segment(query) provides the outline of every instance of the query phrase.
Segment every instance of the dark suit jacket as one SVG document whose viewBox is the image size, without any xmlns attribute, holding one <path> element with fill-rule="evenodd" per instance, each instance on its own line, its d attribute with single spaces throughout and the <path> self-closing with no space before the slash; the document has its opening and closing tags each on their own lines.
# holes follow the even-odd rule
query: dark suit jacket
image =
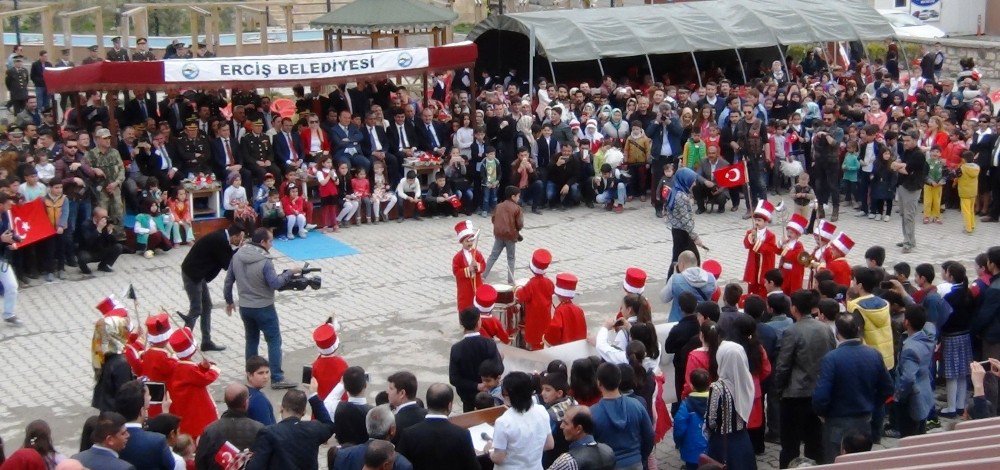
<svg viewBox="0 0 1000 470">
<path fill-rule="evenodd" d="M 544 136 L 536 140 L 538 150 L 537 159 L 537 164 L 538 168 L 546 168 L 559 157 L 559 144 L 554 136 L 549 138 L 549 144 L 546 145 Z"/>
<path fill-rule="evenodd" d="M 227 229 L 221 229 L 210 233 L 196 240 L 194 244 L 182 262 L 181 268 L 183 274 L 192 280 L 210 282 L 215 278 L 222 269 L 227 269 L 234 253 L 229 243 Z"/>
<path fill-rule="evenodd" d="M 249 448 L 253 443 L 258 432 L 262 429 L 264 425 L 248 417 L 245 411 L 231 409 L 224 412 L 218 420 L 206 427 L 199 439 L 196 452 L 195 465 L 197 470 L 224 470 L 215 461 L 215 455 L 225 442 L 229 442 L 241 450 Z"/>
<path fill-rule="evenodd" d="M 358 404 L 349 402 L 345 402 L 338 405 L 334 414 L 335 428 L 335 434 L 338 443 L 344 446 L 359 444 L 367 442 L 369 438 L 366 426 L 366 415 L 373 407 L 367 404 Z"/>
<path fill-rule="evenodd" d="M 127 101 L 124 110 L 124 125 L 134 125 L 140 123 L 144 123 L 144 119 L 138 98 Z M 157 114 L 158 110 L 156 102 L 150 99 L 145 99 L 147 115 L 154 118 L 158 118 Z"/>
<path fill-rule="evenodd" d="M 87 450 L 74 455 L 71 458 L 80 462 L 85 468 L 107 470 L 134 470 L 137 468 L 129 463 L 116 457 L 107 450 L 95 448 L 91 448 Z"/>
<path fill-rule="evenodd" d="M 213 160 L 216 173 L 220 181 L 225 181 L 226 155 L 224 144 L 221 138 L 213 138 L 210 142 L 210 151 L 213 156 Z M 237 141 L 230 139 L 229 144 L 233 154 L 234 164 L 244 164 L 245 159 L 240 145 Z"/>
<path fill-rule="evenodd" d="M 408 406 L 397 412 L 395 419 L 397 431 L 394 441 L 398 442 L 401 436 L 402 430 L 406 429 L 423 421 L 427 413 L 427 410 L 417 404 L 413 404 Z"/>
<path fill-rule="evenodd" d="M 350 100 L 353 111 L 351 115 L 365 117 L 369 111 L 372 94 L 370 88 L 360 89 L 356 87 L 347 90 L 347 94 Z"/>
<path fill-rule="evenodd" d="M 295 417 L 287 418 L 258 432 L 257 439 L 251 447 L 254 455 L 246 467 L 247 470 L 269 469 L 274 470 L 314 470 L 318 468 L 317 458 L 319 446 L 329 440 L 333 436 L 334 425 L 321 399 L 314 395 L 309 400 L 314 420 L 305 421 Z"/>
<path fill-rule="evenodd" d="M 183 128 L 183 123 L 192 112 L 191 108 L 186 103 L 182 101 L 178 103 L 178 108 L 180 112 L 180 121 L 182 125 L 181 129 L 177 127 L 177 116 L 172 105 L 172 100 L 165 99 L 160 101 L 158 105 L 160 120 L 168 121 L 172 130 L 178 131 Z"/>
<path fill-rule="evenodd" d="M 415 470 L 475 470 L 480 468 L 469 432 L 463 428 L 451 423 L 447 419 L 431 418 L 402 431 L 402 436 L 396 448 L 397 452 L 410 460 Z"/>
<path fill-rule="evenodd" d="M 362 470 L 364 466 L 364 455 L 368 446 L 368 442 L 343 448 L 338 451 L 332 466 L 332 470 Z M 414 465 L 404 456 L 397 453 L 392 470 L 412 470 Z"/>
<path fill-rule="evenodd" d="M 451 145 L 451 141 L 449 133 L 444 124 L 434 121 L 432 123 L 437 139 L 438 146 L 434 146 L 434 140 L 426 125 L 423 121 L 417 121 L 416 128 L 419 139 L 419 143 L 418 147 L 425 152 L 430 152 L 436 147 L 441 147 L 445 148 L 445 154 L 447 154 Z"/>
<path fill-rule="evenodd" d="M 490 359 L 501 360 L 496 344 L 492 339 L 478 335 L 466 337 L 452 345 L 450 353 L 449 372 L 449 381 L 456 389 L 458 395 L 462 398 L 463 402 L 473 399 L 478 391 L 477 387 L 480 382 L 479 368 L 483 361 Z"/>
<path fill-rule="evenodd" d="M 387 136 L 390 147 L 393 153 L 400 154 L 399 150 L 402 139 L 395 121 L 392 121 L 387 131 Z M 417 147 L 420 143 L 414 128 L 408 123 L 404 121 L 403 128 L 406 138 L 406 143 L 411 147 Z"/>
<path fill-rule="evenodd" d="M 287 162 L 290 158 L 289 148 L 287 140 L 283 132 L 279 132 L 275 134 L 272 145 L 274 155 L 280 166 L 284 168 Z M 301 139 L 297 132 L 292 131 L 288 133 L 291 136 L 292 144 L 297 155 L 300 160 L 307 159 L 303 152 L 303 147 Z"/>
<path fill-rule="evenodd" d="M 49 62 L 45 62 L 43 67 L 41 60 L 37 60 L 32 62 L 29 73 L 30 78 L 36 87 L 46 87 L 43 74 L 44 68 L 50 68 L 54 66 Z"/>
<path fill-rule="evenodd" d="M 331 127 L 331 145 L 334 147 L 336 156 L 347 156 L 346 149 L 357 145 L 357 151 L 361 153 L 360 142 L 364 138 L 360 130 L 352 124 L 348 126 L 347 132 L 338 124 Z M 348 142 L 343 141 L 347 138 Z"/>
<path fill-rule="evenodd" d="M 119 458 L 128 462 L 140 469 L 148 469 L 173 470 L 175 463 L 169 447 L 167 445 L 165 436 L 158 433 L 146 431 L 138 427 L 128 427 L 129 438 L 125 447 L 119 454 Z"/>
<path fill-rule="evenodd" d="M 363 154 L 370 157 L 375 150 L 372 143 L 371 134 L 368 127 L 366 126 L 362 128 L 362 135 L 363 137 L 360 143 Z M 383 151 L 388 152 L 390 151 L 389 140 L 384 129 L 379 125 L 374 126 L 376 137 L 381 145 Z"/>
</svg>

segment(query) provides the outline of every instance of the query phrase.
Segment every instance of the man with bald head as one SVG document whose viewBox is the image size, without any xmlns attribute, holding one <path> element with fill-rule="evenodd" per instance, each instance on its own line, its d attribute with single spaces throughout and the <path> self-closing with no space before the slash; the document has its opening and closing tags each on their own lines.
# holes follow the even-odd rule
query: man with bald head
<svg viewBox="0 0 1000 470">
<path fill-rule="evenodd" d="M 224 470 L 215 462 L 215 455 L 225 442 L 229 442 L 241 450 L 249 448 L 254 442 L 257 432 L 262 429 L 264 425 L 248 417 L 247 412 L 249 401 L 249 392 L 246 386 L 236 381 L 227 385 L 224 392 L 224 400 L 228 408 L 218 420 L 206 427 L 198 443 L 195 462 L 197 470 Z"/>
<path fill-rule="evenodd" d="M 442 383 L 434 383 L 428 389 L 426 395 L 427 414 L 423 422 L 411 426 L 403 430 L 397 449 L 399 453 L 409 459 L 415 470 L 446 470 L 450 469 L 461 470 L 478 470 L 480 466 L 476 457 L 470 434 L 466 429 L 451 423 L 448 419 L 454 400 L 454 392 L 449 385 Z"/>
<path fill-rule="evenodd" d="M 394 447 L 390 442 L 381 440 L 373 440 L 367 448 L 364 455 L 364 465 L 363 470 L 388 470 L 392 469 L 396 457 L 396 453 Z"/>
<path fill-rule="evenodd" d="M 690 292 L 699 300 L 710 300 L 716 288 L 716 280 L 714 275 L 702 269 L 697 252 L 686 250 L 679 254 L 675 265 L 671 269 L 666 285 L 661 292 L 661 300 L 665 303 L 673 303 L 668 317 L 668 322 L 675 322 L 680 320 L 683 315 L 679 303 L 675 301 L 683 292 Z"/>
<path fill-rule="evenodd" d="M 73 459 L 66 459 L 56 465 L 55 470 L 86 470 L 84 466 L 77 460 Z"/>
<path fill-rule="evenodd" d="M 571 469 L 588 470 L 609 470 L 615 467 L 615 458 L 613 449 L 605 444 L 596 442 L 592 435 L 594 430 L 594 422 L 589 408 L 582 406 L 575 406 L 566 411 L 560 424 L 564 436 L 569 443 L 569 450 L 558 457 L 548 469 L 553 470 L 567 470 Z"/>
<path fill-rule="evenodd" d="M 397 433 L 394 414 L 388 404 L 383 404 L 368 411 L 365 422 L 367 432 L 370 438 L 368 442 L 335 450 L 332 446 L 328 454 L 328 464 L 332 470 L 360 470 L 364 467 L 366 453 L 369 446 L 378 443 L 391 441 Z M 414 467 L 403 455 L 397 455 L 392 463 L 388 468 L 395 470 L 410 470 Z"/>
</svg>

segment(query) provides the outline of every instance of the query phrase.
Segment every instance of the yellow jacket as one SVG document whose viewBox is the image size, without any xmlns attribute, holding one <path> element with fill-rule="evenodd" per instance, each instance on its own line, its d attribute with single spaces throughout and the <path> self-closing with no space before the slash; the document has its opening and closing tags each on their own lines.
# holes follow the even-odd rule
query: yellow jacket
<svg viewBox="0 0 1000 470">
<path fill-rule="evenodd" d="M 847 302 L 847 312 L 859 311 L 865 321 L 864 330 L 862 336 L 864 343 L 878 351 L 882 356 L 887 369 L 894 367 L 894 358 L 893 335 L 889 305 L 887 301 L 871 294 L 869 294 Z"/>
<path fill-rule="evenodd" d="M 980 167 L 974 163 L 964 163 L 960 168 L 961 173 L 957 180 L 958 193 L 960 198 L 973 198 L 977 197 L 978 189 L 978 177 L 980 173 Z"/>
</svg>

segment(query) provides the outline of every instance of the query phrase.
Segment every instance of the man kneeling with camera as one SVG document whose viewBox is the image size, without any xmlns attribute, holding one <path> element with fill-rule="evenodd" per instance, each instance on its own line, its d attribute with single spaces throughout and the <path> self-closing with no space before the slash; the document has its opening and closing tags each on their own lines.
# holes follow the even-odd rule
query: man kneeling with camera
<svg viewBox="0 0 1000 470">
<path fill-rule="evenodd" d="M 272 379 L 272 388 L 277 389 L 295 387 L 293 383 L 286 382 L 281 367 L 281 337 L 278 317 L 274 303 L 275 291 L 283 288 L 296 277 L 301 279 L 302 268 L 288 269 L 279 274 L 275 271 L 269 251 L 273 242 L 273 235 L 265 228 L 258 228 L 253 233 L 250 243 L 244 245 L 234 254 L 225 279 L 224 294 L 227 305 L 226 309 L 227 315 L 231 315 L 235 308 L 233 297 L 233 286 L 235 282 L 239 297 L 239 313 L 244 325 L 246 342 L 245 357 L 257 356 L 261 333 L 262 331 L 268 348 L 268 358 Z"/>
</svg>

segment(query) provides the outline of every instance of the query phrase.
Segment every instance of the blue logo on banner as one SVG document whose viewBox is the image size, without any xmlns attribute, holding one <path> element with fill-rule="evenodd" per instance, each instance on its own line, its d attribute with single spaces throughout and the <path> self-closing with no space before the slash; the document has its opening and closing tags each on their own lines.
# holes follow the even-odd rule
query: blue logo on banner
<svg viewBox="0 0 1000 470">
<path fill-rule="evenodd" d="M 181 72 L 183 76 L 187 79 L 192 80 L 198 77 L 200 70 L 196 64 L 192 63 L 187 63 L 182 66 Z"/>
<path fill-rule="evenodd" d="M 400 67 L 407 68 L 411 66 L 413 62 L 413 58 L 410 54 L 406 52 L 401 52 L 398 57 L 397 62 Z"/>
<path fill-rule="evenodd" d="M 931 7 L 940 2 L 940 0 L 911 0 L 911 4 L 921 7 Z"/>
</svg>

